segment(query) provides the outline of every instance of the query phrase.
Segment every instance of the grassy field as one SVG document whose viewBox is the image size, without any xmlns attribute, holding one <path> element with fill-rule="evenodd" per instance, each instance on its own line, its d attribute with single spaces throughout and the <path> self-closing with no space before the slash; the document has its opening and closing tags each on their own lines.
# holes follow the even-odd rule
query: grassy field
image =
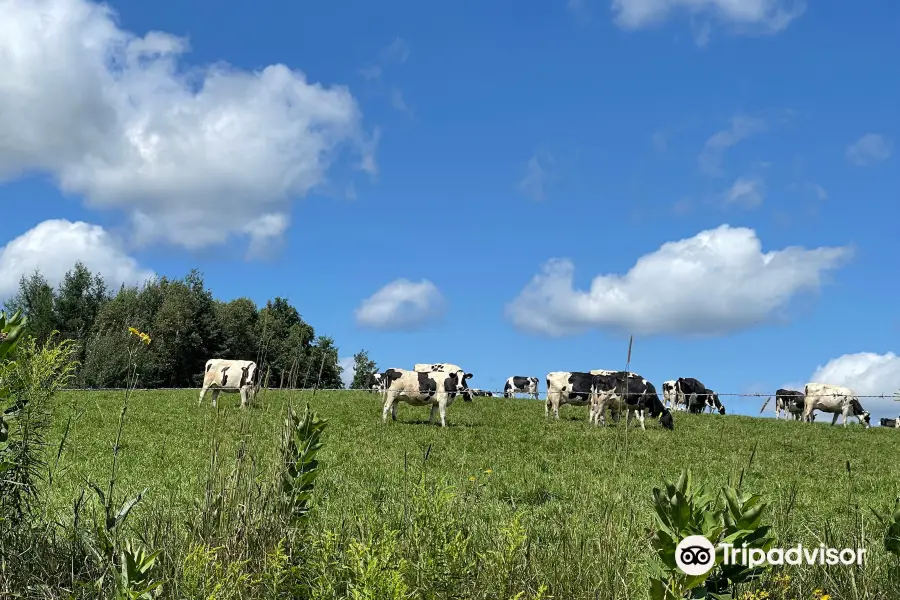
<svg viewBox="0 0 900 600">
<path fill-rule="evenodd" d="M 652 489 L 689 467 L 697 480 L 719 487 L 743 477 L 743 489 L 761 494 L 771 503 L 763 520 L 773 524 L 780 545 L 804 543 L 868 548 L 868 563 L 864 568 L 792 566 L 777 587 L 769 578 L 755 584 L 777 598 L 812 598 L 818 588 L 835 598 L 899 598 L 900 584 L 896 560 L 882 549 L 883 532 L 868 509 L 888 509 L 900 491 L 896 469 L 900 440 L 894 431 L 727 416 L 677 414 L 674 433 L 649 420 L 647 432 L 623 423 L 600 429 L 587 426 L 586 408 L 562 407 L 560 423 L 545 423 L 542 402 L 477 397 L 471 404 L 455 403 L 448 411 L 448 428 L 425 425 L 429 410 L 400 405 L 397 423 L 381 426 L 379 396 L 364 392 L 262 392 L 251 411 L 238 410 L 236 396 L 221 396 L 218 411 L 196 404 L 197 391 L 134 391 L 125 417 L 116 487 L 125 496 L 150 488 L 128 525 L 150 544 L 158 543 L 161 510 L 170 524 L 186 519 L 203 493 L 214 445 L 219 442 L 219 462 L 229 464 L 240 446 L 262 466 L 274 459 L 285 403 L 310 404 L 327 422 L 310 523 L 313 542 L 308 559 L 317 573 L 315 597 L 394 598 L 646 598 L 651 551 L 648 530 L 653 526 Z M 104 485 L 109 475 L 123 392 L 66 392 L 54 398 L 54 434 L 58 441 L 69 426 L 68 441 L 54 468 L 51 495 L 55 510 L 66 512 L 87 480 Z"/>
</svg>

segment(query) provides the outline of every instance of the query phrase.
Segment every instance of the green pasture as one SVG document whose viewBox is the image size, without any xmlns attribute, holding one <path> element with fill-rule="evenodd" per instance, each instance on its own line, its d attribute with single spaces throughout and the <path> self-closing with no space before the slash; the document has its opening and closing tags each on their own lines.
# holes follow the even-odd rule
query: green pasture
<svg viewBox="0 0 900 600">
<path fill-rule="evenodd" d="M 196 390 L 134 391 L 128 401 L 115 486 L 124 497 L 149 488 L 129 525 L 139 533 L 162 505 L 175 524 L 202 494 L 216 444 L 220 463 L 227 464 L 241 449 L 261 465 L 274 463 L 286 402 L 302 409 L 307 403 L 327 420 L 310 525 L 328 552 L 347 557 L 329 544 L 362 544 L 404 573 L 417 598 L 464 597 L 517 598 L 646 598 L 653 488 L 688 467 L 696 480 L 718 487 L 729 483 L 762 495 L 770 504 L 764 520 L 773 524 L 780 543 L 818 544 L 820 540 L 868 547 L 871 561 L 862 574 L 843 567 L 795 567 L 790 597 L 810 598 L 815 589 L 830 589 L 833 598 L 888 598 L 885 581 L 894 558 L 882 550 L 882 534 L 868 508 L 887 509 L 900 491 L 900 438 L 895 431 L 735 416 L 675 414 L 675 431 L 666 431 L 649 419 L 646 432 L 622 422 L 599 428 L 588 426 L 586 407 L 562 407 L 560 422 L 545 422 L 542 402 L 523 399 L 477 398 L 471 403 L 455 402 L 448 410 L 448 428 L 426 424 L 429 409 L 400 405 L 397 422 L 382 426 L 380 396 L 366 392 L 261 392 L 251 410 L 239 410 L 237 395 L 221 395 L 218 411 L 206 403 L 198 408 Z M 125 392 L 65 392 L 53 399 L 54 445 L 48 451 L 52 480 L 50 495 L 54 508 L 63 514 L 89 480 L 106 485 Z M 402 535 L 411 514 L 421 516 L 415 536 Z M 58 442 L 67 430 L 66 442 L 57 458 Z"/>
</svg>

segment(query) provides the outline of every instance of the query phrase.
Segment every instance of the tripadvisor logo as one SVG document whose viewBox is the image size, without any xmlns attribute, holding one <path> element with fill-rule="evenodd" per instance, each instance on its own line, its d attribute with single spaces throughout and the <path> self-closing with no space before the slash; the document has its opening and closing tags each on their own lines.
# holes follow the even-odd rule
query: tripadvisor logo
<svg viewBox="0 0 900 600">
<path fill-rule="evenodd" d="M 716 548 L 705 536 L 694 535 L 683 538 L 676 548 L 675 558 L 678 568 L 687 575 L 694 576 L 704 575 L 711 570 L 715 563 Z"/>
<path fill-rule="evenodd" d="M 848 548 L 840 549 L 827 547 L 823 544 L 810 548 L 799 544 L 788 549 L 774 548 L 767 551 L 760 548 L 736 547 L 731 544 L 720 543 L 718 547 L 722 552 L 722 565 L 742 565 L 752 568 L 762 565 L 798 565 L 802 564 L 835 566 L 839 564 L 846 565 L 863 565 L 866 549 L 854 549 Z M 706 574 L 715 566 L 716 548 L 705 536 L 694 535 L 683 538 L 676 548 L 675 559 L 677 567 L 686 575 L 697 576 Z"/>
</svg>

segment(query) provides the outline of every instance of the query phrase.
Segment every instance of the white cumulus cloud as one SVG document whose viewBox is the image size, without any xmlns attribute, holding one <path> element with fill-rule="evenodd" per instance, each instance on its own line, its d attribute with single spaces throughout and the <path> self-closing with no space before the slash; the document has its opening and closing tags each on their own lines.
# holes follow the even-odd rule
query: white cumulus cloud
<svg viewBox="0 0 900 600">
<path fill-rule="evenodd" d="M 831 360 L 823 366 L 819 366 L 809 379 L 810 382 L 826 383 L 847 386 L 859 395 L 891 395 L 900 389 L 900 357 L 892 352 L 881 354 L 869 352 L 860 353 L 846 354 Z M 894 418 L 900 415 L 900 403 L 890 398 L 860 398 L 864 408 L 873 414 L 873 419 L 884 417 Z"/>
<path fill-rule="evenodd" d="M 445 300 L 436 286 L 428 280 L 413 282 L 402 278 L 390 282 L 361 303 L 355 312 L 356 322 L 363 327 L 386 330 L 414 330 L 442 317 L 445 309 Z"/>
<path fill-rule="evenodd" d="M 254 247 L 283 232 L 292 200 L 327 182 L 327 173 L 345 147 L 356 151 L 363 171 L 375 172 L 374 141 L 363 132 L 360 108 L 348 88 L 309 82 L 303 73 L 277 63 L 251 73 L 220 63 L 195 69 L 179 63 L 188 49 L 187 40 L 154 30 L 141 37 L 119 27 L 111 8 L 85 0 L 0 0 L 0 179 L 10 180 L 29 172 L 51 173 L 65 192 L 81 195 L 90 207 L 119 211 L 131 219 L 140 243 L 162 240 L 190 249 L 220 243 L 235 234 L 249 236 Z"/>
<path fill-rule="evenodd" d="M 868 166 L 886 160 L 891 156 L 893 148 L 893 143 L 887 138 L 881 134 L 868 133 L 859 138 L 856 142 L 848 146 L 846 153 L 847 159 L 853 164 L 857 166 Z"/>
<path fill-rule="evenodd" d="M 122 284 L 139 284 L 154 276 L 153 272 L 139 266 L 136 260 L 126 254 L 117 240 L 101 226 L 59 219 L 45 221 L 6 244 L 0 251 L 0 298 L 9 298 L 17 292 L 20 278 L 39 270 L 54 287 L 63 280 L 65 273 L 74 267 L 75 262 L 80 261 L 90 270 L 103 276 L 109 287 L 116 287 Z"/>
<path fill-rule="evenodd" d="M 805 2 L 801 0 L 613 0 L 611 6 L 615 22 L 624 29 L 640 29 L 660 24 L 677 12 L 688 13 L 692 16 L 716 21 L 730 26 L 735 33 L 762 34 L 773 34 L 783 30 L 796 18 L 802 15 L 805 10 Z"/>
<path fill-rule="evenodd" d="M 802 292 L 815 292 L 821 287 L 826 272 L 837 268 L 852 254 L 849 247 L 822 247 L 811 250 L 793 246 L 765 253 L 754 230 L 723 225 L 715 229 L 703 231 L 691 238 L 665 243 L 657 250 L 640 258 L 625 275 L 610 274 L 595 276 L 588 291 L 576 290 L 573 285 L 574 265 L 569 259 L 551 259 L 506 308 L 507 315 L 518 328 L 550 336 L 573 335 L 595 328 L 645 335 L 670 334 L 696 336 L 723 335 L 783 317 L 791 299 Z"/>
</svg>

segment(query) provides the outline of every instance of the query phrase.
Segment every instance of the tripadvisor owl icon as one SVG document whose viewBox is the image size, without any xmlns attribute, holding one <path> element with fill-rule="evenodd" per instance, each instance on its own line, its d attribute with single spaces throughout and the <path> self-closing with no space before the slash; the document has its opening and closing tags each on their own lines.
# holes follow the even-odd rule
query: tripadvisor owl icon
<svg viewBox="0 0 900 600">
<path fill-rule="evenodd" d="M 687 575 L 696 576 L 704 575 L 712 569 L 715 564 L 715 547 L 705 536 L 693 535 L 682 539 L 676 548 L 675 559 L 678 568 Z"/>
</svg>

